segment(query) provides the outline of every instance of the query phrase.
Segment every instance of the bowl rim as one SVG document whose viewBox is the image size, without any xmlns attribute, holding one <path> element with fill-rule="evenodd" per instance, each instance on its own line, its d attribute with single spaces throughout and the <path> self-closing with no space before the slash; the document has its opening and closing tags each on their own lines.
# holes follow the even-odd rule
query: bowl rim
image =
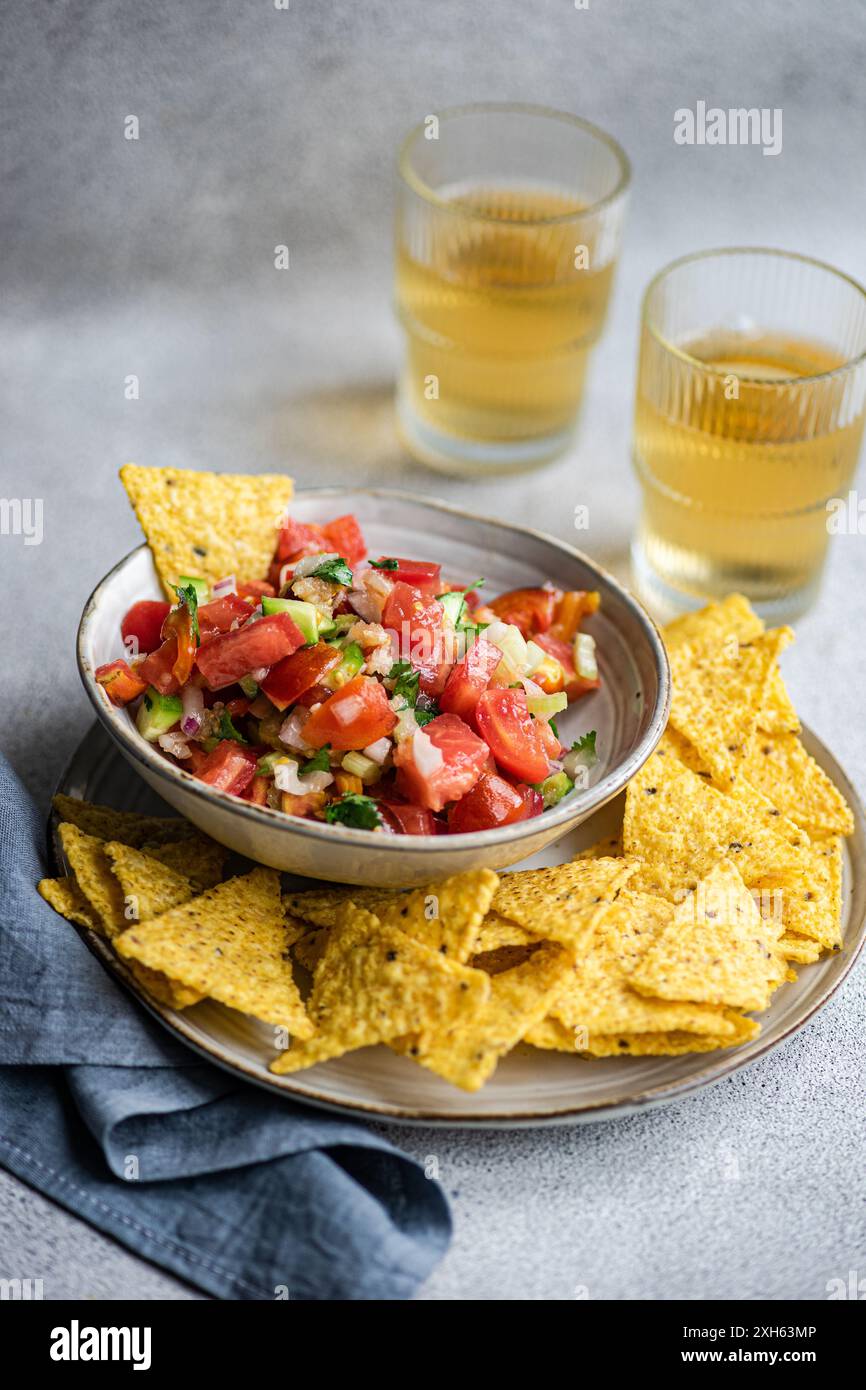
<svg viewBox="0 0 866 1390">
<path fill-rule="evenodd" d="M 580 797 L 544 813 L 546 827 L 566 830 L 578 814 L 583 819 L 622 791 L 655 749 L 666 727 L 671 701 L 671 674 L 666 651 L 658 628 L 639 600 L 605 569 L 580 550 L 543 531 L 487 516 L 481 518 L 462 507 L 404 489 L 333 486 L 296 489 L 295 500 L 334 499 L 348 494 L 414 503 L 472 522 L 481 520 L 505 533 L 531 537 L 584 564 L 601 577 L 633 613 L 646 637 L 658 676 L 658 689 L 647 727 L 635 750 Z M 86 649 L 94 616 L 118 572 L 147 545 L 146 540 L 122 557 L 95 586 L 85 604 L 77 631 L 76 653 L 79 676 L 100 722 L 130 758 L 164 781 L 180 787 L 214 807 L 222 808 L 252 825 L 269 826 L 333 847 L 337 844 L 401 853 L 405 850 L 405 835 L 371 835 L 369 831 L 292 817 L 271 808 L 256 806 L 205 785 L 184 769 L 174 766 L 147 744 L 123 716 L 124 709 L 108 705 L 96 680 Z M 432 854 L 477 849 L 521 840 L 540 829 L 537 816 L 507 827 L 448 835 L 412 836 L 412 847 Z"/>
</svg>

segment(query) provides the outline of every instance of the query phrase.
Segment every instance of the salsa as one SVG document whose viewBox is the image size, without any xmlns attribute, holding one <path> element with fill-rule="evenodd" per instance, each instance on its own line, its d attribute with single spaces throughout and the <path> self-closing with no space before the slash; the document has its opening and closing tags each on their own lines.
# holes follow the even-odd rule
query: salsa
<svg viewBox="0 0 866 1390">
<path fill-rule="evenodd" d="M 600 684 L 594 639 L 581 625 L 599 607 L 598 593 L 560 590 L 551 584 L 509 591 L 485 602 L 482 578 L 462 587 L 443 579 L 440 564 L 402 556 L 369 557 L 358 518 L 347 514 L 323 525 L 285 520 L 267 578 L 228 576 L 212 585 L 196 575 L 178 579 L 175 604 L 145 599 L 133 604 L 120 625 L 125 655 L 98 668 L 96 678 L 113 704 L 130 707 L 141 735 L 176 765 L 215 789 L 286 814 L 388 834 L 452 834 L 507 826 L 541 814 L 571 792 L 596 757 L 593 730 L 568 749 L 560 742 L 555 716 Z"/>
</svg>

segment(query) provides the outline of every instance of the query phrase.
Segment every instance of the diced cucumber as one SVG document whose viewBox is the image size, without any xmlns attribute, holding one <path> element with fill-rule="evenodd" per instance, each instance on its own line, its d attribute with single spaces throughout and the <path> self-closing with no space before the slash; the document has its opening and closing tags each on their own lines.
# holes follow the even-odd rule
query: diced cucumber
<svg viewBox="0 0 866 1390">
<path fill-rule="evenodd" d="M 438 601 L 444 609 L 455 628 L 459 623 L 466 606 L 465 595 L 461 590 L 454 592 L 447 592 L 436 596 Z"/>
<path fill-rule="evenodd" d="M 208 581 L 201 577 L 180 576 L 178 580 L 178 588 L 185 588 L 192 587 L 195 591 L 197 602 L 201 606 L 208 602 L 210 591 Z"/>
<path fill-rule="evenodd" d="M 596 680 L 598 676 L 598 670 L 595 640 L 589 633 L 577 632 L 575 636 L 573 645 L 575 666 L 577 673 L 581 678 L 588 680 Z"/>
<path fill-rule="evenodd" d="M 565 691 L 554 694 L 532 695 L 527 695 L 527 706 L 529 713 L 540 718 L 548 719 L 567 708 L 568 701 Z"/>
<path fill-rule="evenodd" d="M 169 731 L 182 718 L 183 710 L 181 697 L 160 694 L 153 686 L 149 686 L 145 692 L 137 716 L 136 722 L 139 733 L 149 742 L 156 742 L 161 735 Z"/>
<path fill-rule="evenodd" d="M 573 789 L 574 784 L 563 770 L 549 775 L 541 784 L 539 789 L 542 796 L 545 809 L 555 806 L 565 795 Z"/>
<path fill-rule="evenodd" d="M 311 603 L 304 600 L 263 597 L 262 606 L 264 615 L 270 615 L 287 612 L 302 633 L 307 643 L 316 643 L 321 635 L 334 629 L 335 625 L 333 619 L 329 618 Z"/>
<path fill-rule="evenodd" d="M 339 666 L 323 677 L 322 684 L 334 691 L 346 684 L 359 673 L 364 663 L 364 652 L 358 643 L 351 642 L 343 650 L 342 659 Z"/>
<path fill-rule="evenodd" d="M 271 752 L 259 758 L 256 769 L 256 775 L 272 776 L 277 764 L 285 759 L 286 753 Z"/>
<path fill-rule="evenodd" d="M 259 688 L 257 682 L 253 679 L 251 675 L 245 675 L 239 679 L 238 683 L 243 691 L 245 696 L 250 699 L 255 699 L 259 692 Z"/>
</svg>

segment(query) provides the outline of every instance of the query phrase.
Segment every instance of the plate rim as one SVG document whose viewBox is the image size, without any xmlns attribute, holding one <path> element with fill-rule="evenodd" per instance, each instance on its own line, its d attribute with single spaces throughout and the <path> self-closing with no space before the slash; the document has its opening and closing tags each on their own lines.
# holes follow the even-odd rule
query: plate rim
<svg viewBox="0 0 866 1390">
<path fill-rule="evenodd" d="M 295 1076 L 261 1076 L 244 1062 L 220 1054 L 217 1042 L 213 1051 L 185 1028 L 182 1014 L 149 998 L 103 936 L 77 923 L 71 924 L 96 958 L 177 1041 L 210 1063 L 270 1093 L 324 1111 L 378 1123 L 431 1128 L 511 1130 L 572 1126 L 619 1118 L 684 1099 L 753 1064 L 800 1032 L 826 1005 L 848 977 L 866 943 L 866 870 L 858 870 L 852 855 L 851 864 L 855 887 L 861 884 L 862 913 L 850 946 L 846 941 L 835 959 L 842 961 L 836 975 L 778 1037 L 758 1038 L 756 1049 L 744 1058 L 738 1049 L 722 1050 L 715 1061 L 683 1078 L 643 1088 L 631 1096 L 613 1101 L 591 1101 L 537 1114 L 489 1113 L 481 1115 L 459 1115 L 433 1110 L 409 1109 L 363 1101 L 338 1101 L 299 1081 Z M 848 801 L 854 816 L 856 834 L 866 841 L 866 817 L 859 795 L 835 756 L 805 723 L 800 732 L 820 755 L 819 761 Z M 78 744 L 61 775 L 55 791 L 64 789 L 79 757 L 94 734 L 102 738 L 113 755 L 118 753 L 102 723 L 94 723 Z M 66 864 L 58 834 L 59 817 L 52 807 L 47 825 L 51 861 L 61 873 L 66 873 Z"/>
<path fill-rule="evenodd" d="M 619 794 L 657 747 L 668 720 L 672 690 L 669 660 L 658 626 L 639 599 L 614 576 L 584 552 L 544 531 L 486 516 L 480 518 L 466 509 L 439 499 L 401 489 L 333 486 L 297 489 L 293 499 L 314 501 L 353 495 L 418 504 L 474 523 L 479 521 L 505 532 L 529 537 L 580 561 L 601 577 L 633 613 L 644 632 L 658 678 L 658 690 L 643 737 L 629 755 L 577 798 L 546 813 L 545 828 L 566 832 L 577 817 L 584 819 Z M 118 572 L 134 556 L 148 548 L 146 540 L 124 555 L 98 582 L 85 602 L 76 635 L 76 659 L 79 676 L 100 724 L 120 745 L 125 755 L 167 783 L 252 825 L 274 827 L 324 845 L 371 848 L 368 832 L 341 826 L 321 827 L 312 822 L 228 797 L 195 779 L 189 772 L 168 763 L 116 716 L 122 712 L 105 703 L 84 650 L 92 620 L 102 594 Z M 506 844 L 518 844 L 533 833 L 531 820 L 497 829 L 461 833 L 456 836 L 414 836 L 412 849 L 443 857 L 457 850 L 469 852 Z M 376 838 L 375 851 L 396 854 L 403 850 L 399 836 Z"/>
</svg>

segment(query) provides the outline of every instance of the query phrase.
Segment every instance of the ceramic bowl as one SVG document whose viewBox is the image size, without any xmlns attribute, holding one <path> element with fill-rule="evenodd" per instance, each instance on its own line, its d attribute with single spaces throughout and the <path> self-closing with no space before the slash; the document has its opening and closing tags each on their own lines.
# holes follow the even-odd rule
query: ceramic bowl
<svg viewBox="0 0 866 1390">
<path fill-rule="evenodd" d="M 93 675 L 99 665 L 122 655 L 120 620 L 135 600 L 163 597 L 149 550 L 144 544 L 120 561 L 98 585 L 85 606 L 78 633 L 78 661 L 81 678 L 98 718 L 127 761 L 154 791 L 208 835 L 243 855 L 277 869 L 331 881 L 384 886 L 414 886 L 474 867 L 506 868 L 534 854 L 567 833 L 619 793 L 653 751 L 665 727 L 670 699 L 670 673 L 661 637 L 643 608 L 615 579 L 570 545 L 537 531 L 479 517 L 444 503 L 390 490 L 337 488 L 300 491 L 293 503 L 293 514 L 302 521 L 323 521 L 348 512 L 357 514 L 372 554 L 401 554 L 439 561 L 448 580 L 468 583 L 483 574 L 489 595 L 550 580 L 560 588 L 599 589 L 602 606 L 586 625 L 596 640 L 603 687 L 572 705 L 557 721 L 563 743 L 588 730 L 597 730 L 598 761 L 590 775 L 590 784 L 539 817 L 504 828 L 458 835 L 415 837 L 379 834 L 296 818 L 250 804 L 204 785 L 141 738 L 127 709 L 113 707 Z"/>
</svg>

